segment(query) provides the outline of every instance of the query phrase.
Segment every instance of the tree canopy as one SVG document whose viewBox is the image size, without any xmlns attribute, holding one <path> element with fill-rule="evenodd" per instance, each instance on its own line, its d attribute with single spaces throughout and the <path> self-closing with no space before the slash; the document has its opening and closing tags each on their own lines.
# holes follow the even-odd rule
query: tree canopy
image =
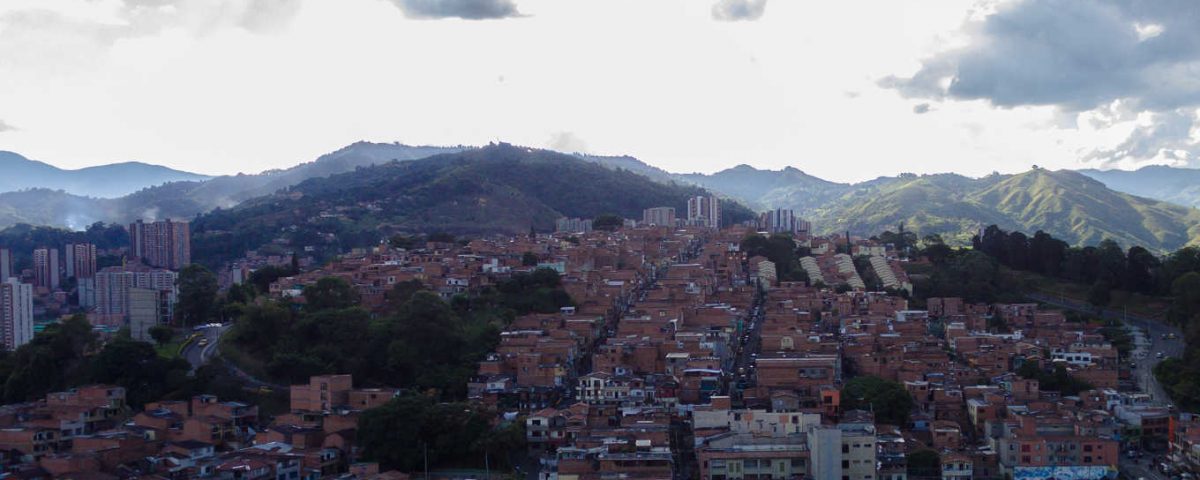
<svg viewBox="0 0 1200 480">
<path fill-rule="evenodd" d="M 845 411 L 859 409 L 874 411 L 876 423 L 896 425 L 902 428 L 908 424 L 911 411 L 915 404 L 913 399 L 907 390 L 901 384 L 873 376 L 861 376 L 852 379 L 846 383 L 842 390 L 842 407 Z"/>
</svg>

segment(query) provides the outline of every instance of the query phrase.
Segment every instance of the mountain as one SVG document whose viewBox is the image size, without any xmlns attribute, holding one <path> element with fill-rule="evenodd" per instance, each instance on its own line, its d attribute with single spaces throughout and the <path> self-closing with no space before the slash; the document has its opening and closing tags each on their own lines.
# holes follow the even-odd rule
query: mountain
<svg viewBox="0 0 1200 480">
<path fill-rule="evenodd" d="M 1005 216 L 971 200 L 969 194 L 986 182 L 954 174 L 920 175 L 905 174 L 895 177 L 884 177 L 850 186 L 840 195 L 816 208 L 799 208 L 803 205 L 783 204 L 778 206 L 796 209 L 813 222 L 814 229 L 823 233 L 838 233 L 848 230 L 857 235 L 871 235 L 887 230 L 897 230 L 900 224 L 904 224 L 905 229 L 923 234 L 932 233 L 946 234 L 961 241 L 969 239 L 970 234 L 982 226 L 993 224 L 1010 225 Z"/>
<path fill-rule="evenodd" d="M 1139 245 L 1158 251 L 1172 250 L 1200 240 L 1200 213 L 1194 209 L 1114 191 L 1103 184 L 1080 173 L 1067 170 L 1053 171 L 1035 169 L 1020 174 L 991 176 L 975 179 L 953 174 L 911 175 L 879 179 L 842 196 L 827 206 L 809 212 L 817 229 L 824 232 L 839 232 L 847 229 L 858 234 L 872 234 L 904 224 L 905 229 L 923 234 L 939 232 L 963 242 L 980 228 L 989 224 L 1030 232 L 1042 230 L 1073 244 L 1094 244 L 1108 237 L 1126 246 Z"/>
<path fill-rule="evenodd" d="M 17 223 L 81 228 L 96 221 L 124 223 L 136 218 L 193 218 L 205 212 L 212 232 L 249 233 L 245 241 L 225 245 L 231 249 L 259 245 L 279 236 L 279 229 L 310 225 L 311 218 L 322 218 L 318 228 L 305 234 L 338 232 L 350 245 L 378 239 L 381 232 L 439 229 L 457 233 L 503 231 L 534 227 L 548 231 L 557 215 L 588 216 L 607 211 L 638 219 L 642 205 L 657 200 L 685 212 L 679 193 L 708 191 L 757 209 L 789 208 L 812 222 L 817 232 L 869 235 L 900 227 L 923 234 L 935 232 L 962 243 L 981 227 L 991 224 L 1031 232 L 1041 229 L 1074 244 L 1090 244 L 1106 238 L 1163 252 L 1200 240 L 1200 212 L 1160 200 L 1187 201 L 1189 193 L 1200 189 L 1200 170 L 1150 166 L 1134 172 L 1033 170 L 1018 174 L 972 178 L 954 174 L 920 175 L 907 174 L 850 184 L 825 181 L 795 168 L 760 170 L 744 164 L 709 175 L 669 173 L 629 156 L 568 155 L 513 147 L 435 147 L 359 142 L 288 169 L 192 181 L 175 181 L 116 198 L 91 198 L 48 188 L 0 193 L 0 228 Z M 278 230 L 271 231 L 224 217 L 264 208 L 295 209 L 251 215 Z M 315 204 L 306 203 L 311 195 L 336 193 L 362 202 L 347 204 L 328 197 Z M 458 165 L 460 170 L 441 172 L 440 161 Z M 591 201 L 580 208 L 562 197 Z M 746 208 L 729 203 L 739 216 L 749 215 Z M 362 179 L 361 175 L 380 175 L 379 184 Z M 552 186 L 563 188 L 549 197 L 540 196 Z M 309 244 L 316 238 L 297 238 L 297 242 Z M 436 188 L 444 201 L 429 196 Z M 281 200 L 299 196 L 295 204 Z M 385 189 L 373 193 L 354 189 Z M 515 171 L 528 177 L 512 178 Z M 651 190 L 670 192 L 666 197 Z M 497 164 L 512 168 L 495 170 Z"/>
<path fill-rule="evenodd" d="M 678 175 L 647 164 L 634 157 L 628 156 L 606 156 L 579 154 L 574 154 L 579 158 L 586 161 L 595 163 L 613 169 L 623 169 L 646 177 L 661 183 L 666 183 L 679 182 L 685 179 Z"/>
<path fill-rule="evenodd" d="M 311 178 L 323 177 L 393 160 L 404 161 L 461 151 L 467 147 L 437 147 L 359 142 L 288 169 L 272 170 L 253 175 L 244 174 L 170 182 L 141 189 L 117 198 L 97 198 L 62 187 L 29 188 L 36 184 L 21 185 L 22 190 L 0 193 L 0 228 L 19 223 L 59 226 L 78 229 L 98 221 L 124 223 L 135 219 L 178 218 L 188 219 L 217 208 L 230 208 L 248 199 L 269 194 Z M 81 170 L 120 171 L 127 163 Z M 45 166 L 32 168 L 50 172 L 51 166 L 25 160 L 32 164 Z M 4 165 L 5 156 L 0 151 L 0 165 Z"/>
<path fill-rule="evenodd" d="M 400 232 L 445 232 L 457 234 L 523 234 L 531 228 L 544 232 L 552 230 L 556 219 L 563 216 L 593 218 L 606 212 L 637 219 L 645 208 L 665 205 L 685 210 L 687 197 L 709 193 L 699 187 L 663 184 L 624 169 L 614 169 L 557 152 L 500 144 L 412 161 L 386 163 L 324 178 L 314 178 L 269 196 L 253 199 L 231 209 L 215 211 L 197 218 L 193 224 L 193 254 L 213 263 L 244 250 L 283 243 L 293 248 L 338 249 L 371 245 Z M 732 202 L 722 208 L 727 221 L 742 221 L 752 217 L 753 212 Z"/>
<path fill-rule="evenodd" d="M 687 174 L 678 176 L 683 180 L 732 196 L 760 209 L 769 209 L 784 205 L 797 210 L 806 211 L 822 206 L 849 190 L 850 185 L 831 182 L 809 175 L 797 169 L 790 167 L 778 171 L 762 170 L 744 164 L 709 175 L 699 174 Z"/>
<path fill-rule="evenodd" d="M 144 188 L 170 182 L 204 180 L 211 177 L 138 162 L 128 162 L 71 170 L 61 169 L 45 163 L 29 159 L 16 153 L 0 150 L 0 171 L 5 172 L 0 178 L 0 192 L 9 192 L 33 188 L 41 188 L 66 191 L 79 196 L 109 198 L 120 197 Z"/>
<path fill-rule="evenodd" d="M 1156 165 L 1143 167 L 1135 171 L 1117 170 L 1102 170 L 1086 169 L 1079 172 L 1103 183 L 1110 188 L 1131 194 L 1192 207 L 1200 207 L 1200 169 L 1180 168 Z"/>
</svg>

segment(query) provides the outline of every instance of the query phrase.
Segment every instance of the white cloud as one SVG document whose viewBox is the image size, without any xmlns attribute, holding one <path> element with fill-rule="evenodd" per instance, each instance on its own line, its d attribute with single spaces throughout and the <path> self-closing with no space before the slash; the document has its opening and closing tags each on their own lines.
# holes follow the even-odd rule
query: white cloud
<svg viewBox="0 0 1200 480">
<path fill-rule="evenodd" d="M 712 8 L 712 14 L 715 19 L 724 21 L 757 20 L 763 15 L 766 5 L 766 0 L 719 0 Z"/>
<path fill-rule="evenodd" d="M 511 0 L 392 0 L 409 18 L 424 19 L 456 18 L 472 20 L 497 19 L 520 16 L 516 4 Z"/>
<path fill-rule="evenodd" d="M 964 19 L 1005 8 L 1003 3 L 970 4 L 959 0 L 876 0 L 867 2 L 776 2 L 754 22 L 714 22 L 713 1 L 673 0 L 520 0 L 520 21 L 416 21 L 393 0 L 285 1 L 216 0 L 212 3 L 104 0 L 0 1 L 0 104 L 5 119 L 19 122 L 20 130 L 5 134 L 4 148 L 67 168 L 134 159 L 208 173 L 251 172 L 294 165 L 358 140 L 439 144 L 480 144 L 500 140 L 537 147 L 562 140 L 570 151 L 581 145 L 592 154 L 630 154 L 671 171 L 714 171 L 742 163 L 768 168 L 791 166 L 834 180 L 858 180 L 902 172 L 957 171 L 974 175 L 1022 170 L 1034 162 L 1048 168 L 1074 167 L 1095 148 L 1114 149 L 1130 136 L 1143 102 L 1105 99 L 1078 127 L 1062 128 L 1063 114 L 1055 105 L 995 105 L 984 99 L 906 98 L 875 83 L 887 75 L 908 78 L 947 45 L 971 46 Z M 1140 43 L 1148 46 L 1172 37 L 1175 27 L 1165 22 L 1161 34 Z M 932 114 L 914 115 L 914 106 L 926 103 Z M 1135 38 L 1132 20 L 1123 19 L 1122 28 Z"/>
</svg>

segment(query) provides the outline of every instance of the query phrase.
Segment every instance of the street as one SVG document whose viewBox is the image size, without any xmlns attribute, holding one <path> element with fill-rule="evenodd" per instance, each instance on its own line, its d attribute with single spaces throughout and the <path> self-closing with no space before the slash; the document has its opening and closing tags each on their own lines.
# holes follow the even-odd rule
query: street
<svg viewBox="0 0 1200 480">
<path fill-rule="evenodd" d="M 732 369 L 733 377 L 728 384 L 728 393 L 732 394 L 736 392 L 739 398 L 742 390 L 756 386 L 754 371 L 755 359 L 761 348 L 761 340 L 760 333 L 763 320 L 762 295 L 759 295 L 747 315 L 742 319 L 744 327 L 743 331 L 737 333 L 741 336 L 735 340 L 736 353 Z"/>
<path fill-rule="evenodd" d="M 188 344 L 183 351 L 182 355 L 191 365 L 193 371 L 206 363 L 213 355 L 219 342 L 220 337 L 228 331 L 231 325 L 224 325 L 220 327 L 207 327 L 199 332 L 203 335 L 199 337 L 206 340 L 205 345 L 200 345 L 200 338 Z"/>
</svg>

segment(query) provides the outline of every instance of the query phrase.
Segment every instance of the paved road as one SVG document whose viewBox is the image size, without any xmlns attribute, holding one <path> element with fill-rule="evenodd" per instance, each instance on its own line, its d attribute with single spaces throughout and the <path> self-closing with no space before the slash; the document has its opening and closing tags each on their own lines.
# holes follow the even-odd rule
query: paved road
<svg viewBox="0 0 1200 480">
<path fill-rule="evenodd" d="M 201 330 L 202 338 L 207 340 L 206 345 L 200 345 L 200 338 L 192 342 L 183 350 L 182 356 L 191 364 L 193 371 L 208 362 L 216 352 L 216 348 L 220 338 L 224 334 L 228 331 L 231 325 L 226 325 L 219 327 L 211 327 Z"/>
<path fill-rule="evenodd" d="M 1130 314 L 1123 311 L 1109 308 L 1099 309 L 1089 304 L 1068 298 L 1035 293 L 1025 295 L 1030 299 L 1066 309 L 1123 322 L 1134 338 L 1134 350 L 1131 354 L 1137 365 L 1133 372 L 1134 380 L 1139 389 L 1148 394 L 1157 402 L 1165 404 L 1170 401 L 1162 387 L 1153 376 L 1153 368 L 1162 360 L 1157 358 L 1160 351 L 1164 358 L 1181 358 L 1184 351 L 1183 334 L 1181 330 L 1158 319 Z M 1166 336 L 1174 336 L 1174 339 L 1167 339 Z"/>
<path fill-rule="evenodd" d="M 1122 453 L 1118 466 L 1120 473 L 1132 479 L 1161 480 L 1169 480 L 1169 476 L 1163 474 L 1154 468 L 1152 458 L 1148 455 L 1140 459 L 1129 459 Z"/>
<path fill-rule="evenodd" d="M 727 393 L 731 394 L 735 392 L 740 396 L 740 391 L 746 388 L 753 388 L 756 384 L 756 376 L 753 368 L 755 364 L 756 356 L 761 352 L 761 331 L 764 315 L 762 294 L 756 296 L 755 301 L 747 315 L 742 319 L 744 330 L 739 332 L 742 337 L 735 339 L 736 353 L 731 371 L 733 376 L 727 388 Z M 738 383 L 743 380 L 744 388 L 739 388 Z M 744 378 L 739 372 L 745 372 Z"/>
</svg>

